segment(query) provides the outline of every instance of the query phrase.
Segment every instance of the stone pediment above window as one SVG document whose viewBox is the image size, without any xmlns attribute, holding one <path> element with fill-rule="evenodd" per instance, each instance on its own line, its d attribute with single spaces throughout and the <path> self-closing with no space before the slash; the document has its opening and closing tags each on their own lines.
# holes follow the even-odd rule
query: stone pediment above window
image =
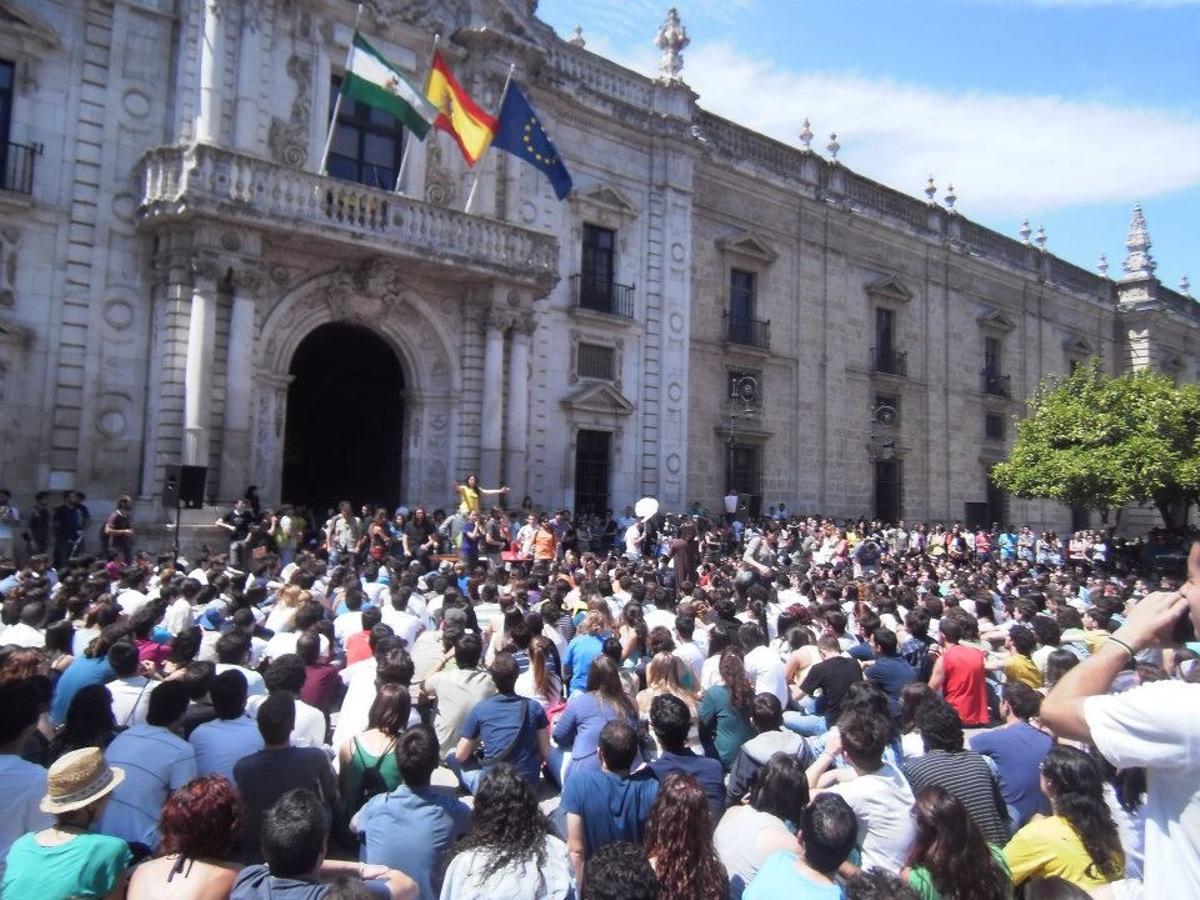
<svg viewBox="0 0 1200 900">
<path fill-rule="evenodd" d="M 774 262 L 779 255 L 762 236 L 752 231 L 745 231 L 730 237 L 721 239 L 717 241 L 718 248 L 725 253 L 762 262 L 769 264 Z"/>
<path fill-rule="evenodd" d="M 604 213 L 614 214 L 622 219 L 635 219 L 640 212 L 627 195 L 615 187 L 601 184 L 581 191 L 576 191 L 571 194 L 570 202 L 587 209 Z"/>
<path fill-rule="evenodd" d="M 0 0 L 0 35 L 5 36 L 4 44 L 10 46 L 14 44 L 27 53 L 35 53 L 40 50 L 50 50 L 58 47 L 60 43 L 58 35 L 54 29 L 31 13 L 9 0 Z"/>
<path fill-rule="evenodd" d="M 874 300 L 889 301 L 893 303 L 909 303 L 913 296 L 912 292 L 907 288 L 895 277 L 888 275 L 869 284 L 865 288 L 867 294 Z"/>
<path fill-rule="evenodd" d="M 561 405 L 566 409 L 573 412 L 626 416 L 632 414 L 636 407 L 612 384 L 597 381 L 584 386 L 561 401 Z"/>
<path fill-rule="evenodd" d="M 987 306 L 983 308 L 976 320 L 982 328 L 998 332 L 1012 332 L 1016 327 L 1016 323 L 1007 313 L 994 307 Z"/>
</svg>

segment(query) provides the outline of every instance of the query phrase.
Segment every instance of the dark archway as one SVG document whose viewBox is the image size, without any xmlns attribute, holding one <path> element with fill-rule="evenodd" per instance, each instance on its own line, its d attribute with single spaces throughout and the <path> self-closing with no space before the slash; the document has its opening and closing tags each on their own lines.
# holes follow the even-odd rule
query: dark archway
<svg viewBox="0 0 1200 900">
<path fill-rule="evenodd" d="M 343 499 L 351 501 L 356 509 L 363 503 L 381 503 L 393 508 L 400 498 L 404 408 L 404 375 L 398 356 L 385 340 L 366 327 L 344 323 L 329 323 L 312 330 L 297 347 L 288 372 L 294 378 L 288 390 L 281 496 L 285 502 L 309 504 L 321 512 Z"/>
</svg>

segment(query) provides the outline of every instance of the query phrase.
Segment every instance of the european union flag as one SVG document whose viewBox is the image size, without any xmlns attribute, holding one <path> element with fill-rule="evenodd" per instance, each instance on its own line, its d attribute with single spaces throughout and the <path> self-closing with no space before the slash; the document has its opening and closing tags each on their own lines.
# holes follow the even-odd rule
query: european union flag
<svg viewBox="0 0 1200 900">
<path fill-rule="evenodd" d="M 491 145 L 506 151 L 535 166 L 548 177 L 559 200 L 565 198 L 572 188 L 572 180 L 558 151 L 546 134 L 540 120 L 516 83 L 511 82 L 498 115 L 498 127 Z"/>
</svg>

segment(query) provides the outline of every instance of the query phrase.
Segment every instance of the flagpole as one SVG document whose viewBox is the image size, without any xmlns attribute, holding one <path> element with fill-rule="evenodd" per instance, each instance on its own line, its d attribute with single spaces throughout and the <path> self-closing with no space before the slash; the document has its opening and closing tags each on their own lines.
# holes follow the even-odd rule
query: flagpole
<svg viewBox="0 0 1200 900">
<path fill-rule="evenodd" d="M 515 69 L 515 63 L 511 63 L 505 80 L 497 107 L 496 116 L 498 119 L 509 89 Z M 464 213 L 470 213 L 480 180 L 481 170 L 476 169 L 473 180 L 464 209 Z"/>
<path fill-rule="evenodd" d="M 327 163 L 336 130 L 338 117 L 344 91 L 340 88 L 332 112 L 330 124 L 319 167 L 319 175 L 323 176 L 327 174 Z M 359 3 L 357 7 L 356 16 L 350 44 L 348 48 L 343 79 L 343 85 L 350 68 L 354 50 L 354 36 L 358 33 L 358 28 L 363 11 L 363 4 Z"/>
<path fill-rule="evenodd" d="M 401 193 L 401 186 L 412 146 L 412 136 L 410 134 L 406 136 L 405 144 L 393 191 L 397 194 Z M 436 54 L 440 38 L 440 33 L 435 33 L 430 67 L 432 71 L 432 62 L 433 54 Z M 428 75 L 426 81 L 426 88 L 428 85 Z"/>
</svg>

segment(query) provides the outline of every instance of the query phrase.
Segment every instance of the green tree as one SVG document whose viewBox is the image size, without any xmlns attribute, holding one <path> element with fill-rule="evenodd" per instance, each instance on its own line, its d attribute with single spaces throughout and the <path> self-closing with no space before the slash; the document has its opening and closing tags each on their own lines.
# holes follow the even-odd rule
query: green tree
<svg viewBox="0 0 1200 900">
<path fill-rule="evenodd" d="M 1200 385 L 1176 386 L 1168 377 L 1146 370 L 1114 377 L 1104 376 L 1093 361 L 1078 367 L 1068 378 L 1047 380 L 1028 401 L 1028 416 L 1017 424 L 1017 438 L 1008 460 L 992 468 L 992 479 L 1005 491 L 1025 498 L 1045 498 L 1106 512 L 1132 502 L 1154 502 L 1169 529 L 1185 524 L 1187 507 L 1200 496 Z"/>
</svg>

